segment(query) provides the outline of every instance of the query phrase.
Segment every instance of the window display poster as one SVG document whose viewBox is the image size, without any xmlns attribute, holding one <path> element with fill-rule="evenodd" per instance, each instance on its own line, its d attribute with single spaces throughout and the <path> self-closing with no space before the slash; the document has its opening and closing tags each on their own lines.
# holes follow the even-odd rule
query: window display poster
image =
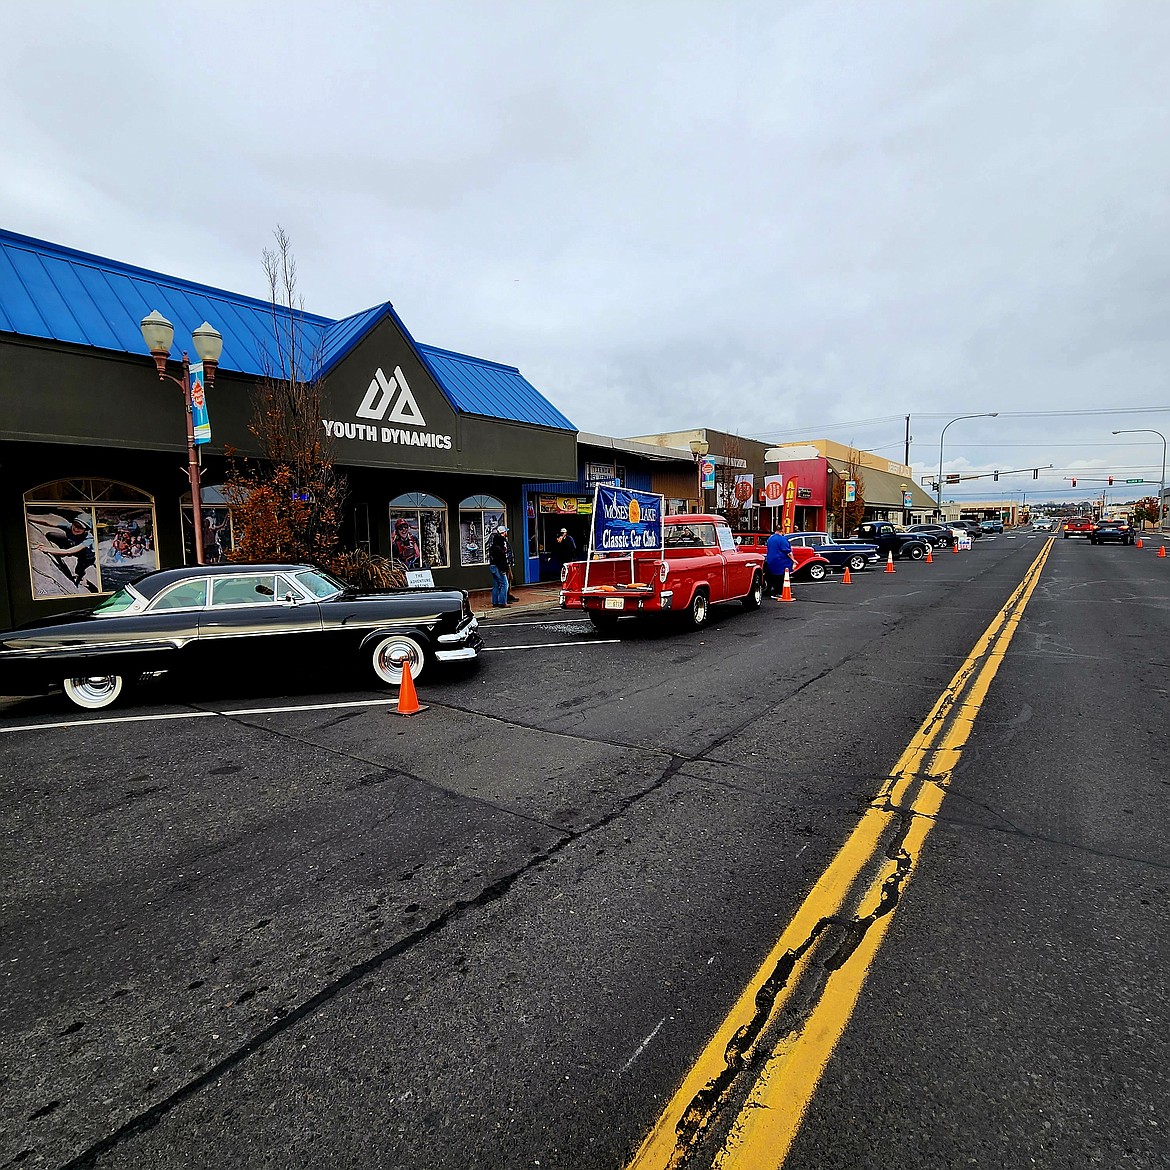
<svg viewBox="0 0 1170 1170">
<path fill-rule="evenodd" d="M 476 510 L 460 512 L 461 565 L 478 565 L 487 563 L 487 547 L 491 534 L 500 524 L 505 523 L 503 511 L 480 511 Z"/>
<path fill-rule="evenodd" d="M 146 572 L 156 570 L 158 566 L 152 510 L 141 506 L 125 505 L 111 505 L 96 508 L 98 558 L 101 592 L 113 592 Z"/>
<path fill-rule="evenodd" d="M 102 590 L 97 567 L 93 512 L 91 508 L 66 505 L 27 505 L 25 514 L 33 599 L 42 599 L 74 595 L 96 594 Z"/>
<path fill-rule="evenodd" d="M 445 512 L 437 510 L 405 511 L 392 511 L 390 515 L 392 559 L 407 569 L 446 567 L 448 563 L 445 523 Z"/>
<path fill-rule="evenodd" d="M 202 511 L 203 529 L 203 551 L 205 564 L 217 564 L 225 562 L 227 553 L 234 547 L 234 535 L 232 526 L 230 508 L 226 506 L 212 507 L 204 504 Z M 190 506 L 185 504 L 182 510 L 182 517 L 185 564 L 195 564 L 193 513 Z"/>
</svg>

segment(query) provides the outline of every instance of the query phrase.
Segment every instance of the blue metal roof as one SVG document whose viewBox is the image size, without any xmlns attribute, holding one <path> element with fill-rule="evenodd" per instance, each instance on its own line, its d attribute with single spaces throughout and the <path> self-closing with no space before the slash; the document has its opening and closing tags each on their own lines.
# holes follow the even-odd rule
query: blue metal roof
<svg viewBox="0 0 1170 1170">
<path fill-rule="evenodd" d="M 258 376 L 274 368 L 275 328 L 287 339 L 292 313 L 278 306 L 275 311 L 270 302 L 190 282 L 0 229 L 0 331 L 145 356 L 139 321 L 155 308 L 175 324 L 175 349 L 195 353 L 190 331 L 206 320 L 213 322 L 224 338 L 220 367 Z M 461 412 L 561 429 L 577 429 L 513 367 L 416 343 L 388 301 L 338 321 L 298 311 L 302 345 L 321 354 L 323 375 L 336 366 L 385 315 L 390 316 L 416 351 L 453 407 Z"/>
<path fill-rule="evenodd" d="M 576 430 L 573 424 L 533 387 L 516 368 L 418 343 L 417 348 L 431 372 L 454 407 L 461 412 L 508 419 L 561 429 Z"/>
</svg>

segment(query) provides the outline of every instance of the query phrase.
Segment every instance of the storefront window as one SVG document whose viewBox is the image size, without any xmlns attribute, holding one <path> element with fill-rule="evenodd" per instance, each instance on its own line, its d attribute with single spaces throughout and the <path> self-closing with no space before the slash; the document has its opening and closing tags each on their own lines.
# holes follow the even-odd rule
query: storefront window
<svg viewBox="0 0 1170 1170">
<path fill-rule="evenodd" d="M 406 569 L 446 568 L 450 564 L 447 533 L 447 505 L 442 499 L 423 493 L 407 493 L 392 500 L 389 505 L 392 560 Z"/>
<path fill-rule="evenodd" d="M 143 573 L 158 568 L 155 540 L 154 498 L 139 489 L 115 481 L 72 478 L 38 486 L 23 496 L 32 596 L 38 600 L 68 596 L 113 593 Z"/>
<path fill-rule="evenodd" d="M 493 497 L 482 494 L 464 499 L 459 505 L 460 562 L 463 566 L 487 564 L 487 546 L 492 532 L 500 525 L 506 523 L 504 503 Z"/>
<path fill-rule="evenodd" d="M 201 488 L 204 564 L 220 564 L 226 559 L 226 554 L 236 546 L 232 515 L 232 508 L 219 486 L 209 485 Z M 181 506 L 184 564 L 195 564 L 194 526 L 190 491 L 184 495 Z"/>
</svg>

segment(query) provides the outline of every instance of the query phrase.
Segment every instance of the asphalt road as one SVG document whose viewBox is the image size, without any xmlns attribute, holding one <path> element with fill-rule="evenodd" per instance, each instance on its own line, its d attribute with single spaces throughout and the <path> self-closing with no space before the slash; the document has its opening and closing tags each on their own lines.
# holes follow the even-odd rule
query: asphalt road
<svg viewBox="0 0 1170 1170">
<path fill-rule="evenodd" d="M 873 808 L 899 757 L 1044 549 L 1050 549 L 949 777 L 938 814 L 899 813 L 899 823 L 929 823 L 930 835 L 880 922 L 884 933 L 784 1163 L 789 1167 L 1166 1167 L 1167 1161 L 1167 685 L 1170 561 L 1145 550 L 1011 535 L 982 539 L 971 552 L 796 587 L 796 603 L 717 609 L 703 632 L 636 626 L 613 641 L 567 613 L 493 615 L 481 668 L 419 681 L 425 713 L 403 720 L 385 692 L 247 680 L 247 662 L 212 695 L 170 684 L 143 693 L 137 706 L 78 720 L 56 700 L 9 703 L 0 712 L 0 965 L 3 977 L 0 1166 L 201 1167 L 621 1167 L 628 1163 L 844 842 Z M 685 1166 L 709 1166 L 748 1103 L 755 1071 L 803 1030 L 837 967 L 809 965 L 806 998 L 769 1024 Z"/>
</svg>

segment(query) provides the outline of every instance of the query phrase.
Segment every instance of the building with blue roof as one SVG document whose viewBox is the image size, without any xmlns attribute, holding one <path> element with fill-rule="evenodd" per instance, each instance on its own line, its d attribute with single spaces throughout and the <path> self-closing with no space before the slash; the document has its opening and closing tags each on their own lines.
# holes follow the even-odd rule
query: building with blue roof
<svg viewBox="0 0 1170 1170">
<path fill-rule="evenodd" d="M 186 410 L 181 392 L 161 380 L 140 333 L 141 319 L 156 310 L 174 324 L 173 371 L 184 351 L 195 356 L 191 332 L 207 321 L 223 336 L 223 347 L 214 382 L 205 390 L 212 440 L 200 448 L 207 525 L 219 526 L 208 546 L 213 558 L 232 538 L 230 508 L 214 491 L 224 472 L 225 450 L 258 455 L 250 428 L 254 388 L 264 377 L 287 372 L 290 341 L 298 345 L 297 377 L 323 383 L 323 427 L 351 484 L 347 539 L 432 574 L 435 583 L 470 588 L 488 587 L 484 532 L 503 520 L 511 529 L 520 579 L 534 579 L 539 564 L 527 485 L 577 479 L 576 428 L 515 367 L 416 342 L 389 301 L 337 321 L 0 229 L 0 624 L 17 624 L 107 593 L 130 572 L 191 560 L 190 501 L 186 475 Z M 95 537 L 95 563 L 79 574 L 68 558 L 43 554 L 43 531 L 77 517 L 87 520 Z M 120 545 L 127 530 L 138 535 L 132 559 Z"/>
</svg>

